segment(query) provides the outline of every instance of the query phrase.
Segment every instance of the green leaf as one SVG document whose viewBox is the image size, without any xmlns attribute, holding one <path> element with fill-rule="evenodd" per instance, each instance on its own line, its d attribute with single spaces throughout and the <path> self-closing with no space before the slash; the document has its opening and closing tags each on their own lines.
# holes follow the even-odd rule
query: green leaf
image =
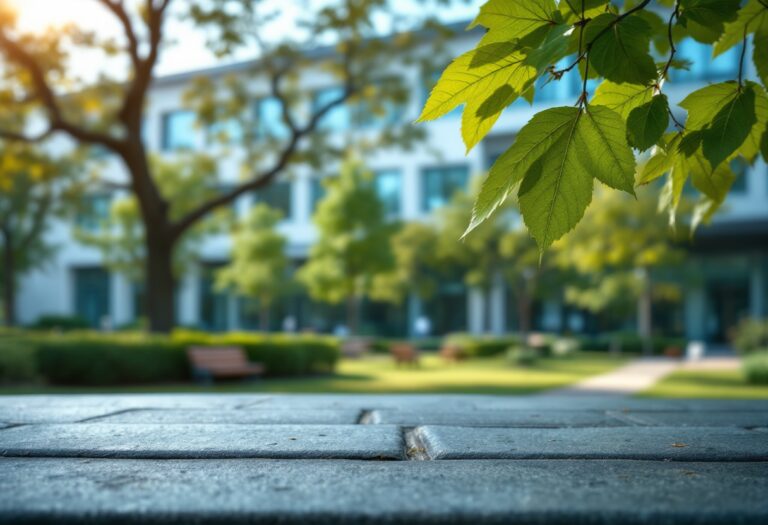
<svg viewBox="0 0 768 525">
<path fill-rule="evenodd" d="M 753 42 L 753 60 L 758 74 L 763 84 L 763 86 L 768 87 L 768 27 L 759 29 L 755 34 Z"/>
<path fill-rule="evenodd" d="M 531 0 L 511 2 L 507 0 L 490 0 L 481 7 L 478 15 L 467 29 L 481 25 L 488 28 L 487 39 L 484 39 L 484 43 L 508 41 L 521 38 L 541 28 L 555 23 L 555 14 L 556 8 L 554 0 Z"/>
<path fill-rule="evenodd" d="M 735 175 L 727 164 L 721 164 L 713 169 L 707 160 L 700 154 L 696 154 L 689 158 L 687 162 L 690 175 L 693 186 L 708 197 L 714 200 L 723 201 L 727 195 L 736 177 Z"/>
<path fill-rule="evenodd" d="M 708 127 L 719 111 L 722 108 L 733 100 L 739 93 L 739 86 L 737 82 L 733 81 L 729 81 L 721 83 L 710 85 L 689 94 L 679 105 L 688 111 L 688 117 L 685 124 L 686 130 L 700 130 Z"/>
<path fill-rule="evenodd" d="M 756 122 L 755 107 L 755 90 L 750 86 L 746 86 L 734 97 L 720 109 L 708 129 L 704 132 L 702 144 L 703 153 L 714 169 L 727 158 L 743 144 L 749 134 L 752 127 Z"/>
<path fill-rule="evenodd" d="M 716 57 L 734 46 L 742 42 L 745 32 L 749 34 L 763 28 L 768 27 L 768 8 L 764 5 L 766 0 L 748 0 L 744 7 L 739 10 L 737 18 L 733 21 L 726 24 L 724 31 L 713 48 L 713 56 Z"/>
<path fill-rule="evenodd" d="M 606 80 L 599 84 L 591 101 L 591 105 L 598 105 L 605 106 L 619 114 L 623 119 L 627 119 L 631 111 L 651 101 L 653 97 L 653 91 L 651 87 L 634 84 L 619 84 Z"/>
<path fill-rule="evenodd" d="M 694 207 L 691 220 L 691 237 L 693 235 L 701 224 L 708 224 L 721 206 L 723 201 L 714 200 L 704 196 Z"/>
<path fill-rule="evenodd" d="M 766 124 L 768 124 L 768 97 L 765 90 L 761 85 L 751 82 L 745 83 L 755 91 L 755 114 L 757 119 L 744 143 L 739 149 L 737 153 L 743 156 L 748 162 L 752 163 L 760 153 L 761 146 L 760 143 Z"/>
<path fill-rule="evenodd" d="M 547 148 L 525 174 L 518 194 L 521 212 L 524 220 L 540 249 L 544 249 L 575 226 L 581 218 L 592 197 L 593 177 L 611 186 L 632 193 L 635 163 L 632 152 L 627 143 L 623 123 L 619 115 L 607 108 L 599 106 L 589 106 L 583 110 L 576 108 L 554 108 L 542 112 L 554 127 L 560 130 L 554 139 L 547 140 Z M 538 127 L 530 133 L 544 134 L 547 129 Z M 535 123 L 533 118 L 526 128 Z"/>
<path fill-rule="evenodd" d="M 617 16 L 612 14 L 603 14 L 594 19 L 586 26 L 585 37 L 587 42 L 593 42 L 589 55 L 589 60 L 595 71 L 605 78 L 618 83 L 647 84 L 655 79 L 657 75 L 657 71 L 654 60 L 648 52 L 651 34 L 651 27 L 646 21 L 635 15 L 631 15 L 616 23 Z M 615 24 L 598 38 L 600 33 L 611 24 Z"/>
<path fill-rule="evenodd" d="M 768 124 L 765 130 L 762 135 L 760 146 L 760 150 L 764 161 L 768 163 Z"/>
<path fill-rule="evenodd" d="M 640 169 L 638 180 L 639 185 L 647 184 L 657 179 L 669 171 L 676 159 L 676 157 L 679 153 L 678 146 L 682 137 L 682 133 L 674 133 L 667 143 L 662 147 L 656 147 L 652 156 Z M 666 140 L 663 137 L 662 141 Z"/>
<path fill-rule="evenodd" d="M 583 5 L 585 18 L 593 18 L 605 12 L 610 0 L 584 0 L 583 2 L 580 0 L 572 0 L 570 1 L 562 1 L 559 6 L 567 20 L 571 22 L 581 19 L 581 9 Z"/>
<path fill-rule="evenodd" d="M 633 110 L 627 119 L 627 136 L 630 145 L 642 151 L 652 147 L 661 138 L 667 127 L 669 122 L 669 108 L 667 99 L 665 95 L 661 94 L 653 97 L 651 101 Z"/>
<path fill-rule="evenodd" d="M 732 21 L 736 19 L 741 0 L 680 0 L 680 15 L 679 20 L 680 24 L 688 29 L 688 33 L 700 42 L 709 43 L 715 42 L 723 32 L 725 22 Z"/>
<path fill-rule="evenodd" d="M 536 69 L 524 63 L 526 55 L 519 51 L 515 43 L 494 43 L 468 52 L 455 59 L 445 70 L 431 92 L 418 121 L 433 120 L 449 112 L 457 106 L 470 100 L 483 102 L 492 96 L 501 87 L 507 85 L 518 93 L 535 78 Z"/>
<path fill-rule="evenodd" d="M 507 198 L 514 187 L 520 182 L 531 165 L 540 157 L 567 131 L 572 119 L 575 108 L 555 108 L 538 113 L 520 130 L 513 145 L 502 154 L 491 167 L 488 175 L 483 182 L 474 207 L 471 222 L 464 234 L 465 236 L 490 216 Z"/>
<path fill-rule="evenodd" d="M 498 86 L 494 92 L 487 95 L 480 92 L 475 96 L 467 100 L 462 117 L 462 136 L 468 152 L 488 133 L 506 107 L 519 97 L 521 89 L 525 95 L 533 85 L 534 79 L 543 73 L 548 65 L 556 63 L 567 54 L 568 38 L 565 33 L 571 28 L 564 25 L 555 25 L 550 28 L 544 40 L 534 50 L 523 49 L 519 51 L 525 54 L 521 67 L 529 66 L 535 69 L 533 73 L 529 70 L 525 69 L 526 81 L 524 76 L 515 80 L 523 81 L 523 85 L 516 85 L 517 89 L 506 83 Z M 497 54 L 493 48 L 502 47 L 508 47 L 508 44 L 491 44 L 482 48 L 491 48 L 487 55 Z M 474 66 L 474 60 L 469 66 Z M 492 85 L 498 84 L 498 79 Z M 510 77 L 511 82 L 516 79 Z"/>
</svg>

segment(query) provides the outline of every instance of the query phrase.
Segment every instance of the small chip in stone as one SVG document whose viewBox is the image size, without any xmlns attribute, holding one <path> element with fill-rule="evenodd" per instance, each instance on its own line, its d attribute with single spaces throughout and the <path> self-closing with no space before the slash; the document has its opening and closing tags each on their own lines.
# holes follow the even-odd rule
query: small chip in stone
<svg viewBox="0 0 768 525">
<path fill-rule="evenodd" d="M 674 443 L 670 446 L 677 448 L 682 448 L 687 447 L 687 445 L 683 443 Z"/>
</svg>

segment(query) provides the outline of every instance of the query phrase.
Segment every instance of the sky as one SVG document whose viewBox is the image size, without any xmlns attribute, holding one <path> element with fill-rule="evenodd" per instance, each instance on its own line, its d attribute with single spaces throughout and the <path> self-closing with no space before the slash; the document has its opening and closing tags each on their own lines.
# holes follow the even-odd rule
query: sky
<svg viewBox="0 0 768 525">
<path fill-rule="evenodd" d="M 95 0 L 0 0 L 12 4 L 19 14 L 18 24 L 25 30 L 43 32 L 49 28 L 75 22 L 83 28 L 96 29 L 106 35 L 119 34 L 120 28 L 111 14 Z M 206 48 L 204 33 L 193 28 L 188 24 L 171 17 L 166 27 L 166 34 L 172 38 L 175 44 L 165 49 L 156 68 L 156 75 L 160 76 L 212 66 L 223 63 Z M 280 15 L 269 27 L 264 37 L 277 39 L 282 35 L 295 31 L 295 22 L 305 2 L 321 2 L 325 0 L 266 0 L 264 9 L 269 13 L 279 9 Z M 441 12 L 440 18 L 447 22 L 472 18 L 481 3 L 479 0 L 467 0 L 467 4 Z M 76 62 L 81 74 L 87 76 L 88 72 L 97 70 L 101 65 L 97 57 L 81 56 Z M 394 0 L 398 11 L 405 13 L 417 13 L 419 9 L 412 0 Z M 241 60 L 252 57 L 245 52 L 234 59 Z M 175 0 L 178 5 L 188 0 Z"/>
</svg>

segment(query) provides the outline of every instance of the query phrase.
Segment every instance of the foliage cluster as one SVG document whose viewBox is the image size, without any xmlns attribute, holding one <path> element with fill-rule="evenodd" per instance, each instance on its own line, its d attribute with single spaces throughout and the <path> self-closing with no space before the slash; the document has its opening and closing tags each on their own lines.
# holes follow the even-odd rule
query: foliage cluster
<svg viewBox="0 0 768 525">
<path fill-rule="evenodd" d="M 728 162 L 739 157 L 752 164 L 760 154 L 768 160 L 768 98 L 765 88 L 768 77 L 768 3 L 760 0 L 666 0 L 628 0 L 620 7 L 606 0 L 519 0 L 488 0 L 472 24 L 487 29 L 476 47 L 455 59 L 445 70 L 424 106 L 420 121 L 435 119 L 464 104 L 461 133 L 469 151 L 491 130 L 504 109 L 520 97 L 533 102 L 538 81 L 558 82 L 569 75 L 580 74 L 582 89 L 575 106 L 555 107 L 537 113 L 518 133 L 514 142 L 494 163 L 478 196 L 467 232 L 479 227 L 511 194 L 517 196 L 522 218 L 542 251 L 577 225 L 592 200 L 594 181 L 634 196 L 636 186 L 667 176 L 660 205 L 669 211 L 673 223 L 687 180 L 702 195 L 691 219 L 693 226 L 712 217 L 724 200 L 735 178 Z M 742 45 L 737 79 L 706 86 L 689 94 L 674 109 L 665 93 L 670 70 L 689 66 L 676 57 L 678 43 L 687 38 L 712 46 L 715 57 L 735 46 Z M 750 40 L 754 43 L 752 57 L 760 82 L 745 79 L 745 56 Z M 637 170 L 635 153 L 649 150 L 650 158 Z M 683 109 L 688 118 L 678 118 Z"/>
<path fill-rule="evenodd" d="M 178 331 L 169 336 L 151 336 L 135 333 L 108 334 L 89 332 L 70 332 L 66 334 L 25 333 L 4 337 L 0 343 L 0 382 L 27 381 L 37 378 L 54 385 L 107 385 L 164 383 L 188 381 L 191 377 L 185 349 L 190 345 L 234 346 L 242 347 L 250 360 L 264 364 L 267 376 L 292 376 L 332 372 L 340 354 L 336 339 L 322 336 L 304 335 L 292 336 L 288 335 L 268 336 L 253 334 L 213 334 Z"/>
<path fill-rule="evenodd" d="M 744 358 L 743 367 L 744 375 L 749 383 L 754 384 L 768 385 L 768 347 L 763 347 L 763 348 L 755 351 Z"/>
<path fill-rule="evenodd" d="M 733 344 L 735 348 L 739 353 L 744 355 L 759 351 L 768 348 L 768 319 L 744 319 L 736 329 L 733 338 Z"/>
</svg>

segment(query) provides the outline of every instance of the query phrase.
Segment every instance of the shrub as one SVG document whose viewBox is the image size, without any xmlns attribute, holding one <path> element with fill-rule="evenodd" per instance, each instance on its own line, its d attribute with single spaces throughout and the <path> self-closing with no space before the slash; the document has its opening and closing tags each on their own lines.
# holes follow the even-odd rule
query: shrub
<svg viewBox="0 0 768 525">
<path fill-rule="evenodd" d="M 90 328 L 88 322 L 83 318 L 76 316 L 54 315 L 41 316 L 30 328 L 36 330 L 53 330 L 66 332 L 76 330 L 82 330 Z"/>
<path fill-rule="evenodd" d="M 518 366 L 531 366 L 539 359 L 540 355 L 539 351 L 537 349 L 521 345 L 515 345 L 508 348 L 506 352 L 507 360 L 512 364 Z"/>
<path fill-rule="evenodd" d="M 32 345 L 16 340 L 9 338 L 3 338 L 0 342 L 0 384 L 11 384 L 35 382 L 38 378 L 38 370 L 35 350 Z"/>
<path fill-rule="evenodd" d="M 468 334 L 449 334 L 444 340 L 443 344 L 454 346 L 460 348 L 465 356 L 469 358 L 484 357 L 490 357 L 503 354 L 512 345 L 520 344 L 519 338 L 512 336 L 476 336 Z"/>
<path fill-rule="evenodd" d="M 764 348 L 752 353 L 743 359 L 743 369 L 747 382 L 753 384 L 768 385 L 768 348 Z"/>
<path fill-rule="evenodd" d="M 733 340 L 733 344 L 737 351 L 742 354 L 746 354 L 757 351 L 768 349 L 768 319 L 756 320 L 758 319 L 745 319 L 740 323 L 735 332 Z"/>
<path fill-rule="evenodd" d="M 618 332 L 591 338 L 587 337 L 583 337 L 579 339 L 581 348 L 585 350 L 603 352 L 609 352 L 615 348 L 619 349 L 622 353 L 639 354 L 643 352 L 644 348 L 644 340 L 635 333 L 630 333 Z M 669 348 L 674 347 L 679 348 L 684 352 L 686 341 L 681 338 L 660 337 L 655 336 L 651 338 L 652 353 L 655 355 L 661 355 Z"/>
<path fill-rule="evenodd" d="M 575 338 L 569 338 L 561 337 L 552 342 L 550 346 L 552 356 L 562 357 L 571 355 L 579 351 L 581 347 L 581 344 L 579 340 Z"/>
</svg>

